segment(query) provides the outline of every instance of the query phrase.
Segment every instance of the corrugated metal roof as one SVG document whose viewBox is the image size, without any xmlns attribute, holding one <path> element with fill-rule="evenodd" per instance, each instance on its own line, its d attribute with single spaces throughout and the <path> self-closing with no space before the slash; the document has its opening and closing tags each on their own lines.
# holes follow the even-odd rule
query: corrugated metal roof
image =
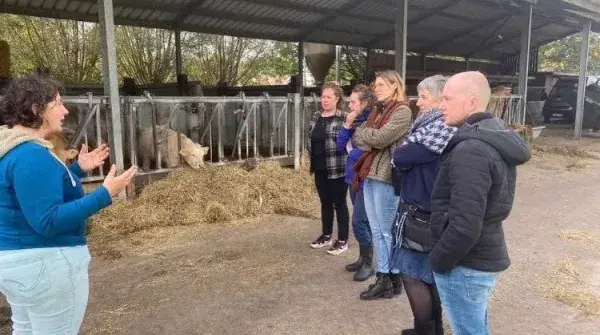
<svg viewBox="0 0 600 335">
<path fill-rule="evenodd" d="M 115 24 L 173 29 L 178 28 L 186 31 L 291 41 L 305 41 L 389 49 L 394 49 L 395 18 L 399 1 L 395 0 L 113 0 Z M 420 53 L 441 53 L 451 55 L 498 59 L 518 52 L 522 23 L 522 0 L 410 0 L 408 12 L 408 51 Z M 594 20 L 593 29 L 600 32 L 600 6 L 592 4 L 583 9 L 572 0 L 543 0 L 535 4 L 532 38 L 532 47 L 543 44 L 581 30 L 581 17 L 572 12 L 577 11 Z M 0 0 L 0 12 L 86 21 L 97 21 L 98 8 L 96 0 Z"/>
</svg>

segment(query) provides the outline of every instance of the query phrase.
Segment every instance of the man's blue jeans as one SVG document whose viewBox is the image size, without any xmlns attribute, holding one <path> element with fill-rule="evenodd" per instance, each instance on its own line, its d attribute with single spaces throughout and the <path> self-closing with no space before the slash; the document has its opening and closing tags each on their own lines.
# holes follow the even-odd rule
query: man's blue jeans
<svg viewBox="0 0 600 335">
<path fill-rule="evenodd" d="M 363 188 L 366 213 L 368 217 L 372 235 L 372 239 L 376 256 L 377 271 L 383 273 L 390 273 L 390 262 L 392 251 L 392 226 L 397 210 L 400 198 L 395 195 L 393 185 L 368 178 L 364 182 Z"/>
<path fill-rule="evenodd" d="M 359 188 L 356 193 L 351 190 L 350 195 L 353 206 L 352 221 L 352 225 L 353 233 L 360 246 L 372 246 L 372 239 L 370 227 L 368 218 L 366 213 L 363 192 L 363 188 L 361 184 Z"/>
<path fill-rule="evenodd" d="M 449 320 L 454 335 L 489 335 L 487 317 L 490 297 L 496 282 L 497 273 L 493 272 L 484 272 L 460 266 L 457 266 L 450 271 L 442 274 L 434 272 L 434 277 L 443 307 Z"/>
</svg>

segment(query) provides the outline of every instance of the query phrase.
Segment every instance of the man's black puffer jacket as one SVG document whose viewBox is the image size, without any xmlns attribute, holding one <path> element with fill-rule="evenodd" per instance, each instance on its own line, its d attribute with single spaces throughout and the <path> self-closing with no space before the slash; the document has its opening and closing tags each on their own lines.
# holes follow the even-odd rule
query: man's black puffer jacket
<svg viewBox="0 0 600 335">
<path fill-rule="evenodd" d="M 438 175 L 432 196 L 431 230 L 435 245 L 429 256 L 430 265 L 435 272 L 444 273 L 459 265 L 482 271 L 497 272 L 507 269 L 510 264 L 503 229 L 503 221 L 508 217 L 513 205 L 516 180 L 516 167 L 528 161 L 531 157 L 530 149 L 517 133 L 506 129 L 503 122 L 487 113 L 478 113 L 471 116 L 455 135 L 442 155 Z"/>
</svg>

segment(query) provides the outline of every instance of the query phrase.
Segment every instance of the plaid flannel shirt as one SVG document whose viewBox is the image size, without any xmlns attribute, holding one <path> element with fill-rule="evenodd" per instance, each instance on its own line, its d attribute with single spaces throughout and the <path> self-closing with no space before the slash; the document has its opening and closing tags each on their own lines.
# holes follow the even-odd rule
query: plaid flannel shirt
<svg viewBox="0 0 600 335">
<path fill-rule="evenodd" d="M 327 138 L 325 142 L 326 156 L 326 162 L 328 175 L 328 179 L 335 179 L 345 177 L 345 169 L 347 154 L 346 152 L 339 151 L 337 147 L 337 137 L 339 132 L 343 127 L 345 119 L 346 113 L 345 113 L 337 109 L 335 116 L 331 122 L 327 123 L 326 130 Z M 322 112 L 318 111 L 312 117 L 309 126 L 307 138 L 307 148 L 310 158 L 311 148 L 311 140 L 312 132 L 316 125 L 316 123 Z"/>
</svg>

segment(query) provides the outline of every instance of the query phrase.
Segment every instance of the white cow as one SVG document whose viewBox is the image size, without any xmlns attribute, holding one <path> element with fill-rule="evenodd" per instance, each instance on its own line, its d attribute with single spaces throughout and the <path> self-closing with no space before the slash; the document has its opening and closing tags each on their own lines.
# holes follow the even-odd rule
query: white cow
<svg viewBox="0 0 600 335">
<path fill-rule="evenodd" d="M 204 165 L 204 156 L 208 153 L 209 147 L 203 147 L 199 144 L 195 143 L 185 135 L 167 128 L 165 133 L 165 126 L 156 126 L 158 146 L 158 158 L 161 163 L 161 167 L 166 168 L 175 168 L 179 166 L 179 155 L 183 158 L 184 162 L 192 168 L 197 169 Z M 138 156 L 142 162 L 144 170 L 150 170 L 150 162 L 155 160 L 152 127 L 140 130 L 138 138 Z M 181 143 L 181 150 L 178 150 L 178 144 L 177 135 L 179 135 Z"/>
</svg>

